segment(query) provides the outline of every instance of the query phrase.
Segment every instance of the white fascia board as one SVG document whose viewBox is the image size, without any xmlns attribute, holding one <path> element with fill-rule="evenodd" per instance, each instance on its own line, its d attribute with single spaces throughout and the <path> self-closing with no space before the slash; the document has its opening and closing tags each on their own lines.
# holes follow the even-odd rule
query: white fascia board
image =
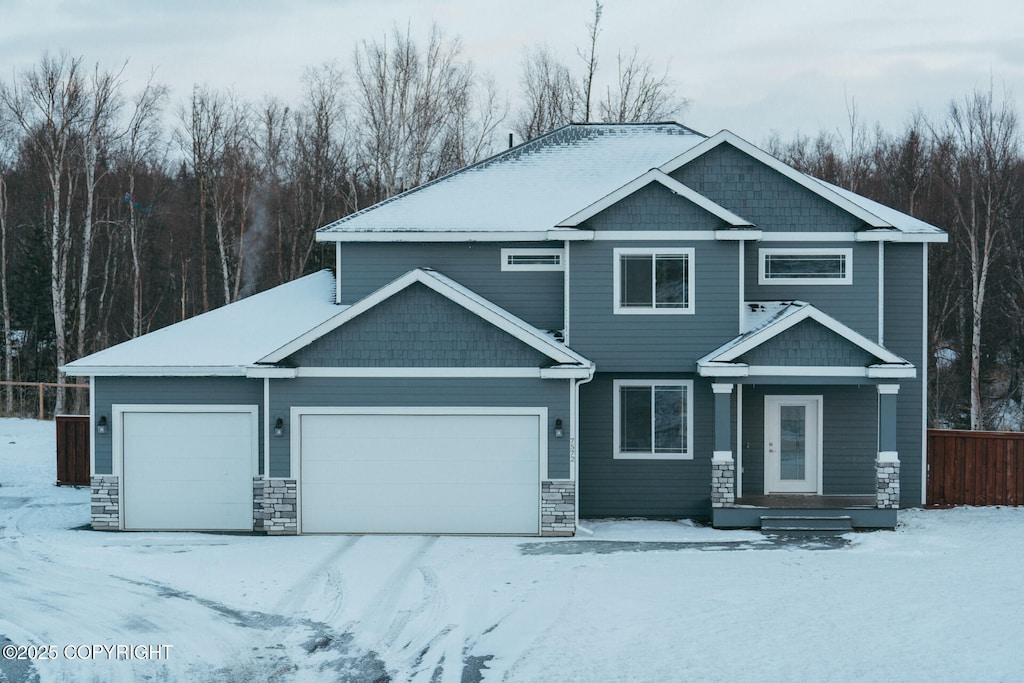
<svg viewBox="0 0 1024 683">
<path fill-rule="evenodd" d="M 916 368 L 908 364 L 878 364 L 867 367 L 867 377 L 872 378 L 884 379 L 893 378 L 906 378 L 908 379 L 916 377 Z"/>
<path fill-rule="evenodd" d="M 861 366 L 750 366 L 750 376 L 807 377 L 811 378 L 824 377 L 869 377 L 868 368 Z"/>
<path fill-rule="evenodd" d="M 540 377 L 544 379 L 588 379 L 593 377 L 596 368 L 592 364 L 587 366 L 558 366 L 543 368 L 540 369 Z"/>
<path fill-rule="evenodd" d="M 247 370 L 242 366 L 168 366 L 164 367 L 154 366 L 82 366 L 63 370 L 69 376 L 84 377 L 108 376 L 113 377 L 126 376 L 165 377 L 245 376 Z"/>
<path fill-rule="evenodd" d="M 873 229 L 853 233 L 855 241 L 862 242 L 874 242 L 919 243 L 948 243 L 948 233 L 904 232 L 897 229 Z"/>
<path fill-rule="evenodd" d="M 796 170 L 731 132 L 727 130 L 723 130 L 661 166 L 660 170 L 666 173 L 670 173 L 699 157 L 723 143 L 727 143 L 768 166 L 793 181 L 830 202 L 873 227 L 880 228 L 894 227 L 883 219 L 826 187 L 809 176 Z"/>
<path fill-rule="evenodd" d="M 343 232 L 316 232 L 316 242 L 355 242 L 359 243 L 372 242 L 539 242 L 551 240 L 587 241 L 593 238 L 593 231 L 575 230 L 541 229 L 528 231 L 377 231 Z"/>
<path fill-rule="evenodd" d="M 673 242 L 686 241 L 711 241 L 716 239 L 716 231 L 709 230 L 699 231 L 652 230 L 617 230 L 613 231 L 595 231 L 593 241 L 613 241 L 617 242 L 626 241 L 669 241 Z"/>
<path fill-rule="evenodd" d="M 245 376 L 249 378 L 264 378 L 287 379 L 295 378 L 297 375 L 297 368 L 270 367 L 264 366 L 250 366 L 245 369 Z"/>
<path fill-rule="evenodd" d="M 296 377 L 301 378 L 538 378 L 542 377 L 541 368 L 533 367 L 435 367 L 308 367 L 296 369 Z"/>
<path fill-rule="evenodd" d="M 712 362 L 698 362 L 698 374 L 703 377 L 747 377 L 749 374 L 749 368 L 746 364 L 740 363 L 719 363 L 711 361 Z"/>
<path fill-rule="evenodd" d="M 731 225 L 738 227 L 749 227 L 753 224 L 676 180 L 658 169 L 651 169 L 573 215 L 559 222 L 558 227 L 574 227 L 604 210 L 653 182 L 657 182 L 671 191 Z"/>
<path fill-rule="evenodd" d="M 728 230 L 716 230 L 714 233 L 714 239 L 718 241 L 758 241 L 762 239 L 763 231 L 756 229 L 750 229 L 739 228 Z"/>
</svg>

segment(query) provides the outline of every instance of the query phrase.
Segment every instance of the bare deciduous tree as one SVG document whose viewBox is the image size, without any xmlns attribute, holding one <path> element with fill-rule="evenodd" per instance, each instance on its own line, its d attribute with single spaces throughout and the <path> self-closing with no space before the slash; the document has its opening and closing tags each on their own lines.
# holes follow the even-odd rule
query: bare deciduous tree
<svg viewBox="0 0 1024 683">
<path fill-rule="evenodd" d="M 640 58 L 638 49 L 634 49 L 633 53 L 626 59 L 620 52 L 617 59 L 618 73 L 615 89 L 608 86 L 605 99 L 600 103 L 602 121 L 610 123 L 627 123 L 661 121 L 668 120 L 684 110 L 688 105 L 687 101 L 678 97 L 666 71 L 661 76 L 657 76 L 650 60 Z"/>
</svg>

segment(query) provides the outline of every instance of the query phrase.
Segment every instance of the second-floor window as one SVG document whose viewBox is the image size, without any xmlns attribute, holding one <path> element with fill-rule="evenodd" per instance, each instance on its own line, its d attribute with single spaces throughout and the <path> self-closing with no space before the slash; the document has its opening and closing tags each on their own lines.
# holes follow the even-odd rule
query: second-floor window
<svg viewBox="0 0 1024 683">
<path fill-rule="evenodd" d="M 839 285 L 852 284 L 852 248 L 764 248 L 759 250 L 759 284 L 795 284 L 799 285 L 814 284 L 832 284 Z"/>
<path fill-rule="evenodd" d="M 614 250 L 614 313 L 619 314 L 688 314 L 694 312 L 693 248 L 654 249 L 650 248 L 620 248 Z"/>
</svg>

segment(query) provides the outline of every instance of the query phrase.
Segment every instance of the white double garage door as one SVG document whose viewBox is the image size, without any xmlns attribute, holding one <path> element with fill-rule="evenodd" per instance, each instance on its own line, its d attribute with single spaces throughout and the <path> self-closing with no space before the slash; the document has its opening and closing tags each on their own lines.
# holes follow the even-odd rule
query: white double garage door
<svg viewBox="0 0 1024 683">
<path fill-rule="evenodd" d="M 295 408 L 290 418 L 292 473 L 298 480 L 298 526 L 303 533 L 442 533 L 537 534 L 540 530 L 539 504 L 542 454 L 546 452 L 546 408 Z M 252 529 L 252 480 L 258 470 L 258 424 L 255 406 L 214 407 L 149 406 L 119 412 L 122 466 L 125 529 Z"/>
</svg>

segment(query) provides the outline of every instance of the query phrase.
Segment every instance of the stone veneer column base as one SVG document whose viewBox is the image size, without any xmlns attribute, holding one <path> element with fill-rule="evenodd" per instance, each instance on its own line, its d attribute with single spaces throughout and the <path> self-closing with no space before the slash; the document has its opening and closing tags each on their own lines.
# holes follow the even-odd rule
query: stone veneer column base
<svg viewBox="0 0 1024 683">
<path fill-rule="evenodd" d="M 880 509 L 898 509 L 900 504 L 900 463 L 898 459 L 878 459 L 876 463 L 876 507 Z"/>
<path fill-rule="evenodd" d="M 260 486 L 255 478 L 253 483 L 254 503 L 254 529 L 264 531 L 269 535 L 294 535 L 298 533 L 297 524 L 297 479 L 265 479 Z"/>
<path fill-rule="evenodd" d="M 575 513 L 576 509 L 575 490 L 575 482 L 570 480 L 543 480 L 541 484 L 541 536 L 573 536 L 575 532 Z"/>
<path fill-rule="evenodd" d="M 735 481 L 736 465 L 734 459 L 712 459 L 711 503 L 713 508 L 732 507 L 735 503 Z"/>
<path fill-rule="evenodd" d="M 120 507 L 119 490 L 119 477 L 111 475 L 96 475 L 91 478 L 91 525 L 94 530 L 119 530 Z"/>
</svg>

